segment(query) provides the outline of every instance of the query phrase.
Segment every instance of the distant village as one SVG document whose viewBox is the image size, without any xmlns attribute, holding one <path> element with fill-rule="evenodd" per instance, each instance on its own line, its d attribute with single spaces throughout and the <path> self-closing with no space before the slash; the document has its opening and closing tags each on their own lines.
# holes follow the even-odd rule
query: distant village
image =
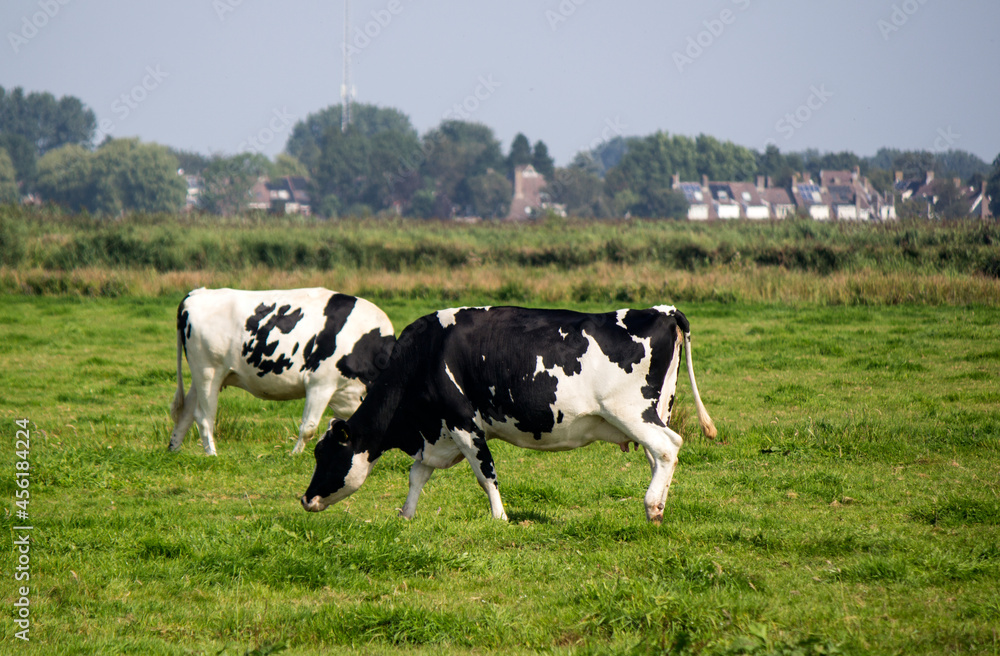
<svg viewBox="0 0 1000 656">
<path fill-rule="evenodd" d="M 795 174 L 787 187 L 776 186 L 770 176 L 757 176 L 756 182 L 714 181 L 703 175 L 701 181 L 682 181 L 677 173 L 672 177 L 672 189 L 682 193 L 688 204 L 687 219 L 694 221 L 731 220 L 735 219 L 772 220 L 802 216 L 821 221 L 889 221 L 897 219 L 896 199 L 918 202 L 928 218 L 934 217 L 941 187 L 934 185 L 935 175 L 932 170 L 920 179 L 904 179 L 902 171 L 895 172 L 894 193 L 883 196 L 856 167 L 852 170 L 820 170 L 819 180 L 813 180 L 810 173 Z M 272 179 L 260 176 L 252 189 L 245 209 L 280 214 L 312 215 L 309 180 L 298 175 Z M 551 201 L 545 177 L 529 164 L 515 167 L 510 208 L 506 221 L 530 221 L 552 214 L 563 217 L 567 215 L 565 206 Z M 968 217 L 982 219 L 992 218 L 985 180 L 979 188 L 962 184 L 961 178 L 953 178 L 953 182 Z M 186 211 L 197 211 L 202 181 L 199 175 L 187 175 L 181 170 L 187 184 Z M 466 221 L 482 220 L 478 217 L 460 217 Z"/>
</svg>

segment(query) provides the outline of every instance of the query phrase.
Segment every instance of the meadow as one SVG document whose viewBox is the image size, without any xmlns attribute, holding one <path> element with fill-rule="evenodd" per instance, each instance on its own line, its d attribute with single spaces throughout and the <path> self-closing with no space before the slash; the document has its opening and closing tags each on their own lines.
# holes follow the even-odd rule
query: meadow
<svg viewBox="0 0 1000 656">
<path fill-rule="evenodd" d="M 15 420 L 30 419 L 31 639 L 39 653 L 247 654 L 394 653 L 423 654 L 881 654 L 1000 653 L 1000 283 L 989 269 L 1000 233 L 994 225 L 843 226 L 792 222 L 786 225 L 586 224 L 559 222 L 529 228 L 388 224 L 280 225 L 170 226 L 162 218 L 141 218 L 117 227 L 56 217 L 22 220 L 8 216 L 0 236 L 20 250 L 0 268 L 0 358 L 3 368 L 1 487 L 6 531 L 23 524 L 15 515 Z M 304 513 L 297 503 L 313 471 L 311 450 L 292 458 L 302 402 L 263 402 L 235 389 L 221 394 L 215 459 L 204 456 L 196 431 L 189 433 L 181 453 L 168 453 L 169 407 L 175 388 L 175 310 L 186 289 L 202 284 L 273 288 L 315 283 L 366 296 L 386 310 L 398 330 L 424 313 L 451 305 L 504 302 L 594 310 L 674 302 L 691 320 L 699 388 L 720 433 L 715 442 L 700 436 L 687 383 L 681 380 L 674 427 L 686 438 L 661 527 L 646 523 L 642 499 L 650 474 L 644 455 L 601 444 L 556 455 L 491 444 L 509 522 L 497 522 L 466 464 L 433 475 L 410 522 L 395 517 L 406 493 L 409 458 L 386 454 L 357 494 L 320 514 Z M 108 245 L 93 248 L 94 260 L 57 263 L 43 258 L 109 235 L 131 233 L 140 244 L 179 229 L 232 250 L 230 259 L 175 267 L 105 259 Z M 298 243 L 308 251 L 325 245 L 332 248 L 353 238 L 384 254 L 368 262 L 260 261 L 238 249 L 250 242 Z M 818 253 L 824 248 L 840 253 L 825 265 L 762 262 L 753 252 Z M 5 612 L 13 612 L 15 551 L 6 548 L 0 561 Z M 591 253 L 577 262 L 517 258 L 566 250 Z M 709 257 L 679 265 L 674 253 L 696 242 Z M 424 259 L 386 265 L 392 250 L 430 253 Z M 0 623 L 0 644 L 19 646 L 10 620 Z"/>
</svg>

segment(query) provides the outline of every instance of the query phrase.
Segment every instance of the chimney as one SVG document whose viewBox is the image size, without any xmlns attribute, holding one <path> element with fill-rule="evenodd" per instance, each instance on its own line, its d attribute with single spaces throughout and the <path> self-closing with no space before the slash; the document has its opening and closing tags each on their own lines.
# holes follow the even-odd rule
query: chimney
<svg viewBox="0 0 1000 656">
<path fill-rule="evenodd" d="M 709 179 L 706 173 L 701 176 L 701 183 L 703 188 L 707 188 L 709 183 Z"/>
<path fill-rule="evenodd" d="M 676 190 L 679 186 L 680 182 L 680 177 L 679 173 L 676 173 L 671 176 L 672 182 L 672 188 Z"/>
<path fill-rule="evenodd" d="M 982 194 L 980 202 L 981 207 L 980 212 L 983 219 L 990 218 L 992 215 L 989 206 L 989 198 L 987 194 L 987 181 L 983 180 L 981 187 L 981 194 Z"/>
<path fill-rule="evenodd" d="M 927 171 L 926 173 L 925 184 L 929 185 L 930 183 L 934 181 L 935 176 L 934 171 Z"/>
<path fill-rule="evenodd" d="M 765 176 L 759 175 L 756 178 L 756 186 L 758 190 L 763 190 L 765 187 Z"/>
<path fill-rule="evenodd" d="M 772 176 L 767 176 L 766 181 L 766 188 L 772 188 L 774 183 L 773 184 L 773 180 Z"/>
<path fill-rule="evenodd" d="M 954 177 L 953 180 L 954 183 L 956 188 L 961 189 L 962 187 L 962 181 L 960 177 Z"/>
<path fill-rule="evenodd" d="M 799 173 L 796 172 L 792 174 L 792 184 L 797 186 L 800 182 L 801 177 Z"/>
<path fill-rule="evenodd" d="M 852 177 L 853 182 L 857 182 L 860 177 L 860 166 L 856 165 L 853 172 Z"/>
<path fill-rule="evenodd" d="M 903 182 L 903 172 L 901 171 L 895 171 L 895 182 L 899 183 Z"/>
</svg>

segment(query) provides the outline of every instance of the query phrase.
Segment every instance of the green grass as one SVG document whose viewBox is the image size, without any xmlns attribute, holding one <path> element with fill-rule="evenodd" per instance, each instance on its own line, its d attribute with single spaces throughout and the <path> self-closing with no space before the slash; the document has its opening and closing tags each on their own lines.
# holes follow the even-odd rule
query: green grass
<svg viewBox="0 0 1000 656">
<path fill-rule="evenodd" d="M 685 303 L 680 306 L 692 322 L 698 386 L 721 435 L 715 444 L 699 436 L 688 387 L 682 380 L 675 426 L 686 438 L 661 527 L 647 524 L 641 499 L 650 478 L 644 455 L 604 445 L 554 455 L 491 445 L 510 523 L 490 519 L 487 501 L 465 464 L 435 474 L 426 487 L 414 521 L 396 518 L 407 488 L 408 458 L 398 453 L 383 457 L 359 493 L 321 514 L 303 513 L 297 502 L 312 474 L 312 456 L 290 457 L 303 404 L 263 402 L 235 389 L 222 392 L 218 425 L 218 458 L 206 458 L 193 431 L 179 454 L 168 453 L 168 407 L 174 392 L 174 314 L 180 293 L 154 297 L 0 296 L 0 358 L 4 373 L 0 491 L 7 528 L 20 524 L 14 517 L 14 419 L 31 418 L 32 643 L 45 653 L 244 654 L 398 653 L 544 653 L 879 654 L 1000 653 L 1000 391 L 1000 308 L 972 306 L 829 306 L 813 304 Z M 419 315 L 455 301 L 392 297 L 378 301 L 399 329 Z M 14 551 L 2 551 L 3 605 L 13 609 Z M 11 621 L 0 623 L 0 645 L 16 644 Z M 573 306 L 593 310 L 615 307 L 595 300 Z"/>
</svg>

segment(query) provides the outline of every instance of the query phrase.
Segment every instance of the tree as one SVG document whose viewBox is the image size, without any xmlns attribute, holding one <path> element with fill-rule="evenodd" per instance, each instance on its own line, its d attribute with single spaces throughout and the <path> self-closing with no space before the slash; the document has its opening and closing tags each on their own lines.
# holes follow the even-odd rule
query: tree
<svg viewBox="0 0 1000 656">
<path fill-rule="evenodd" d="M 473 213 L 477 216 L 488 219 L 493 219 L 506 217 L 509 211 L 512 198 L 511 183 L 505 175 L 491 169 L 485 173 L 471 178 L 467 181 L 469 202 Z"/>
<path fill-rule="evenodd" d="M 92 153 L 78 144 L 69 144 L 50 151 L 38 160 L 35 188 L 44 201 L 55 203 L 71 211 L 79 211 L 87 207 L 92 193 Z"/>
<path fill-rule="evenodd" d="M 19 198 L 19 194 L 16 179 L 16 170 L 10 158 L 5 149 L 0 148 L 0 205 L 5 204 L 14 204 L 18 202 Z"/>
<path fill-rule="evenodd" d="M 115 215 L 128 211 L 151 212 L 176 212 L 184 203 L 187 187 L 183 179 L 177 174 L 178 162 L 166 147 L 156 144 L 142 144 L 135 138 L 109 140 L 94 153 L 91 166 L 92 187 L 87 208 L 98 214 Z"/>
<path fill-rule="evenodd" d="M 20 86 L 8 92 L 0 86 L 0 133 L 19 135 L 27 140 L 36 150 L 36 155 L 40 157 L 49 151 L 67 144 L 91 145 L 96 126 L 96 118 L 93 111 L 86 107 L 78 98 L 67 95 L 57 100 L 51 93 L 31 93 L 26 95 Z"/>
<path fill-rule="evenodd" d="M 990 199 L 989 208 L 994 218 L 1000 218 L 1000 155 L 999 153 L 993 162 L 992 168 L 987 181 L 987 188 L 986 192 Z"/>
<path fill-rule="evenodd" d="M 0 133 L 0 145 L 8 154 L 14 167 L 16 180 L 22 183 L 26 191 L 31 189 L 35 178 L 37 162 L 37 155 L 35 147 L 23 136 L 12 133 Z"/>
<path fill-rule="evenodd" d="M 188 175 L 200 175 L 210 163 L 211 159 L 203 154 L 197 152 L 180 150 L 179 149 L 169 148 L 169 152 L 176 158 L 180 169 L 183 169 L 184 173 Z"/>
<path fill-rule="evenodd" d="M 422 151 L 425 156 L 419 173 L 433 184 L 436 196 L 435 215 L 441 218 L 447 218 L 455 208 L 464 213 L 473 211 L 472 187 L 469 183 L 470 179 L 486 174 L 491 168 L 495 171 L 504 170 L 505 162 L 500 145 L 491 128 L 481 124 L 448 119 L 424 136 Z"/>
<path fill-rule="evenodd" d="M 531 165 L 547 180 L 552 180 L 555 173 L 555 167 L 553 158 L 549 155 L 547 145 L 540 140 L 535 143 L 533 151 Z"/>
<path fill-rule="evenodd" d="M 309 170 L 298 159 L 286 153 L 279 153 L 275 159 L 274 171 L 275 177 L 300 177 L 309 178 Z"/>
<path fill-rule="evenodd" d="M 338 128 L 330 128 L 321 145 L 321 153 L 313 176 L 315 189 L 319 198 L 336 197 L 336 203 L 328 201 L 325 208 L 357 206 L 361 209 L 367 208 L 371 211 L 379 211 L 409 200 L 420 184 L 415 170 L 409 168 L 418 157 L 420 146 L 414 130 L 386 129 L 367 136 L 353 125 L 344 133 Z"/>
<path fill-rule="evenodd" d="M 601 218 L 610 216 L 611 210 L 607 197 L 603 194 L 603 184 L 599 177 L 590 169 L 574 165 L 569 167 L 556 169 L 554 179 L 547 185 L 546 190 L 555 202 L 565 205 L 567 213 L 572 216 L 587 218 Z M 592 161 L 583 156 L 586 162 Z"/>
<path fill-rule="evenodd" d="M 341 129 L 342 105 L 337 104 L 308 115 L 305 120 L 296 123 L 286 144 L 285 151 L 303 163 L 312 175 L 318 168 L 323 143 L 330 131 Z M 395 108 L 384 108 L 368 104 L 352 104 L 352 128 L 360 135 L 371 137 L 380 132 L 389 132 L 410 133 L 416 140 L 418 136 L 407 115 Z"/>
<path fill-rule="evenodd" d="M 271 171 L 271 163 L 261 154 L 241 153 L 230 157 L 214 156 L 203 173 L 204 186 L 200 196 L 203 209 L 211 213 L 226 215 L 237 214 L 246 211 L 248 202 L 250 201 L 253 187 L 261 177 L 268 176 Z"/>
<path fill-rule="evenodd" d="M 934 212 L 937 217 L 948 219 L 965 218 L 968 214 L 968 207 L 963 196 L 962 189 L 956 186 L 953 180 L 938 178 L 931 183 L 931 191 L 934 201 Z"/>
<path fill-rule="evenodd" d="M 512 142 L 510 152 L 507 158 L 507 166 L 508 174 L 512 177 L 516 167 L 532 163 L 532 152 L 530 142 L 524 134 L 518 133 Z"/>
</svg>

